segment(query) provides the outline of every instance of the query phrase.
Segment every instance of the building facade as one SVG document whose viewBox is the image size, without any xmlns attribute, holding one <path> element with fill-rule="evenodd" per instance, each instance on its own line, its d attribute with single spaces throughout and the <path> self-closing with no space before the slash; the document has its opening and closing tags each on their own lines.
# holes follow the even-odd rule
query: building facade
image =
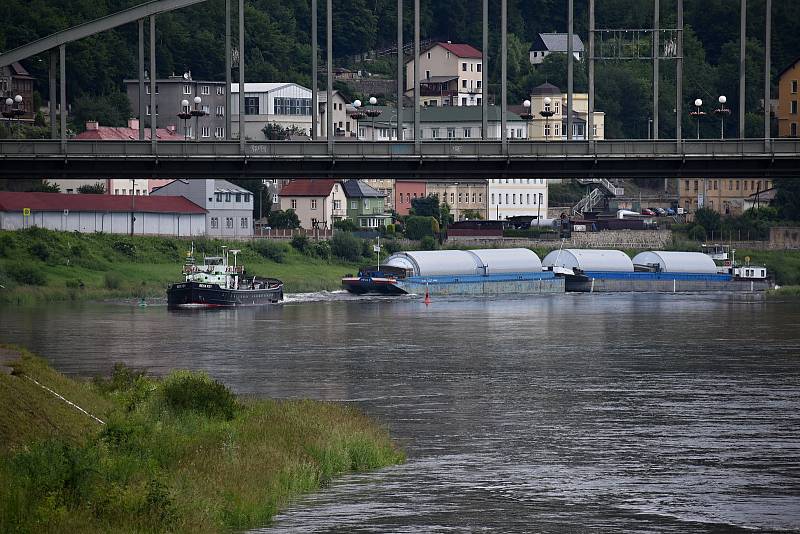
<svg viewBox="0 0 800 534">
<path fill-rule="evenodd" d="M 779 94 L 777 115 L 778 123 L 778 133 L 779 137 L 797 137 L 800 130 L 800 116 L 798 113 L 798 85 L 800 81 L 800 57 L 779 74 Z"/>
<path fill-rule="evenodd" d="M 394 192 L 395 192 L 394 209 L 399 215 L 409 215 L 409 212 L 412 207 L 411 200 L 426 196 L 426 181 L 396 180 Z"/>
<path fill-rule="evenodd" d="M 387 213 L 384 206 L 384 194 L 360 180 L 346 180 L 341 183 L 347 199 L 347 218 L 353 221 L 359 228 L 374 229 L 391 223 L 391 213 Z"/>
<path fill-rule="evenodd" d="M 394 209 L 394 197 L 395 179 L 381 178 L 373 178 L 371 179 L 362 179 L 366 184 L 375 189 L 384 195 L 384 210 L 391 213 Z"/>
<path fill-rule="evenodd" d="M 57 185 L 60 189 L 60 193 L 73 194 L 78 194 L 81 186 L 89 186 L 98 184 L 102 184 L 105 189 L 105 194 L 118 195 L 138 195 L 136 196 L 148 195 L 152 185 L 148 179 L 56 179 L 47 180 L 52 184 Z"/>
<path fill-rule="evenodd" d="M 559 88 L 549 83 L 545 83 L 533 89 L 530 99 L 532 118 L 527 129 L 527 138 L 531 140 L 567 140 L 567 94 L 562 92 Z M 573 140 L 586 140 L 588 136 L 587 128 L 588 122 L 588 93 L 574 93 L 573 98 Z M 605 112 L 595 111 L 593 115 L 593 139 L 603 141 L 605 132 Z M 553 116 L 547 117 L 541 116 L 541 111 L 552 112 Z M 550 98 L 550 104 L 545 103 L 545 98 Z"/>
<path fill-rule="evenodd" d="M 507 179 L 490 179 L 488 184 L 489 198 L 489 211 L 491 220 L 502 220 L 517 216 L 529 216 L 543 218 L 547 218 L 548 208 L 548 188 L 546 179 L 521 178 Z"/>
<path fill-rule="evenodd" d="M 6 110 L 5 99 L 10 98 L 14 99 L 18 95 L 22 97 L 22 102 L 13 104 L 12 108 L 24 111 L 19 117 L 14 119 L 32 124 L 35 116 L 34 101 L 33 96 L 35 80 L 21 64 L 15 62 L 7 66 L 0 67 L 0 109 Z M 4 121 L 11 120 L 0 117 L 0 120 Z"/>
<path fill-rule="evenodd" d="M 747 208 L 747 200 L 754 194 L 766 191 L 772 188 L 772 180 L 764 179 L 743 179 L 734 178 L 730 179 L 679 179 L 679 200 L 678 206 L 684 209 L 686 213 L 692 213 L 703 207 L 716 211 L 721 214 L 734 216 L 741 215 Z"/>
<path fill-rule="evenodd" d="M 529 59 L 531 64 L 538 65 L 542 63 L 546 57 L 553 53 L 561 53 L 566 54 L 568 51 L 568 33 L 541 33 L 534 39 L 529 52 Z M 573 34 L 573 55 L 576 60 L 581 61 L 584 57 L 584 47 L 583 43 L 578 35 Z"/>
<path fill-rule="evenodd" d="M 254 202 L 253 195 L 247 190 L 225 180 L 205 179 L 178 179 L 151 191 L 151 196 L 181 196 L 204 208 L 206 215 L 206 235 L 217 237 L 247 237 L 253 235 L 253 208 Z"/>
<path fill-rule="evenodd" d="M 419 61 L 420 81 L 420 103 L 426 106 L 478 106 L 482 104 L 482 52 L 467 44 L 456 44 L 449 42 L 436 42 L 420 53 Z M 415 59 L 406 62 L 406 95 L 413 98 Z"/>
<path fill-rule="evenodd" d="M 334 135 L 337 137 L 356 137 L 356 120 L 351 118 L 350 112 L 354 111 L 351 105 L 347 103 L 339 91 L 333 91 L 333 102 L 332 106 Z M 327 114 L 328 108 L 326 91 L 320 91 L 318 94 L 318 104 L 319 110 L 318 119 L 319 123 L 316 127 L 318 137 L 327 139 Z"/>
<path fill-rule="evenodd" d="M 153 197 L 149 196 L 75 195 L 56 193 L 20 193 L 0 192 L 0 230 L 17 230 L 36 226 L 52 230 L 87 233 L 104 233 L 146 235 L 194 236 L 205 235 L 206 212 L 203 208 L 183 197 L 173 196 Z"/>
<path fill-rule="evenodd" d="M 293 210 L 297 214 L 302 228 L 307 229 L 330 229 L 335 221 L 347 218 L 347 200 L 342 186 L 338 181 L 330 179 L 297 179 L 285 184 L 281 189 L 279 200 L 281 211 Z"/>
<path fill-rule="evenodd" d="M 192 80 L 191 71 L 182 75 L 156 80 L 156 111 L 150 110 L 150 79 L 145 79 L 145 127 L 149 129 L 153 115 L 155 114 L 157 127 L 171 130 L 183 141 L 184 138 L 203 141 L 212 141 L 226 138 L 225 125 L 225 115 L 229 112 L 227 102 L 228 98 L 225 82 Z M 124 80 L 127 95 L 133 112 L 137 114 L 139 103 L 139 79 Z M 207 113 L 202 117 L 185 120 L 179 119 L 178 114 L 194 108 L 194 97 L 201 97 L 199 108 Z M 190 104 L 186 109 L 180 104 L 186 99 Z M 138 139 L 138 130 L 135 138 Z"/>
<path fill-rule="evenodd" d="M 426 195 L 437 195 L 441 202 L 446 202 L 450 207 L 450 213 L 455 221 L 465 220 L 469 218 L 478 218 L 485 219 L 489 217 L 487 201 L 488 193 L 488 180 L 438 180 L 428 179 L 426 183 Z"/>
<path fill-rule="evenodd" d="M 268 124 L 275 124 L 283 128 L 294 128 L 298 130 L 304 135 L 310 137 L 312 128 L 311 90 L 294 83 L 245 83 L 245 135 L 247 139 L 259 141 L 268 139 L 263 130 Z M 239 84 L 233 83 L 231 91 L 233 96 L 231 108 L 233 113 L 232 120 L 233 135 L 237 139 L 239 135 Z"/>
</svg>

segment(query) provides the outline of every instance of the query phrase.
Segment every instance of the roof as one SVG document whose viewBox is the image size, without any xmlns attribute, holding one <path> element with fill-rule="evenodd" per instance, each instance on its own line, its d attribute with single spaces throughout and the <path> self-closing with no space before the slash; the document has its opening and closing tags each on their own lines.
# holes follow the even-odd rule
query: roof
<svg viewBox="0 0 800 534">
<path fill-rule="evenodd" d="M 787 72 L 797 65 L 798 62 L 800 62 L 800 57 L 797 57 L 786 67 L 778 73 L 778 78 L 780 78 Z"/>
<path fill-rule="evenodd" d="M 482 55 L 481 51 L 468 44 L 460 43 L 438 42 L 431 46 L 431 48 L 437 45 L 442 47 L 458 57 L 463 58 L 468 58 L 481 59 Z"/>
<path fill-rule="evenodd" d="M 561 90 L 556 86 L 547 82 L 536 87 L 532 90 L 531 94 L 535 96 L 542 95 L 556 95 L 561 96 L 562 94 Z"/>
<path fill-rule="evenodd" d="M 668 272 L 715 274 L 718 272 L 717 267 L 713 260 L 709 255 L 699 252 L 654 251 L 638 253 L 633 259 L 634 265 L 659 265 L 662 272 Z"/>
<path fill-rule="evenodd" d="M 422 123 L 448 123 L 471 122 L 482 122 L 482 106 L 423 106 L 420 111 L 420 119 Z M 396 107 L 376 106 L 382 112 L 375 124 L 384 127 L 390 123 L 395 127 L 396 117 Z M 487 109 L 487 119 L 491 122 L 500 122 L 500 107 L 491 105 Z M 403 123 L 414 123 L 414 107 L 403 107 Z M 520 116 L 508 110 L 505 115 L 509 122 L 522 122 Z M 362 126 L 369 126 L 372 121 L 364 120 L 360 122 Z"/>
<path fill-rule="evenodd" d="M 13 62 L 8 66 L 12 72 L 11 72 L 13 76 L 18 77 L 25 78 L 34 79 L 26 69 L 18 62 Z"/>
<path fill-rule="evenodd" d="M 754 202 L 757 201 L 761 201 L 770 202 L 776 199 L 777 189 L 773 187 L 773 188 L 766 189 L 750 194 L 748 197 L 749 200 Z"/>
<path fill-rule="evenodd" d="M 309 197 L 327 197 L 331 192 L 337 180 L 330 179 L 298 179 L 290 182 L 282 187 L 280 194 L 281 197 L 290 197 L 294 196 Z"/>
<path fill-rule="evenodd" d="M 293 85 L 310 92 L 312 90 L 292 82 L 250 83 L 245 82 L 245 93 L 263 93 L 272 92 Z M 231 83 L 231 94 L 239 94 L 239 83 Z"/>
<path fill-rule="evenodd" d="M 20 212 L 25 208 L 29 208 L 34 212 L 68 210 L 72 212 L 131 212 L 133 207 L 135 212 L 158 213 L 205 214 L 206 210 L 182 196 L 133 196 L 129 195 L 89 194 L 37 193 L 0 192 L 0 211 L 13 212 Z"/>
<path fill-rule="evenodd" d="M 583 271 L 626 272 L 634 272 L 634 266 L 629 256 L 622 251 L 614 250 L 588 249 L 564 249 L 562 250 L 555 250 L 550 253 L 542 260 L 542 264 L 546 267 L 558 266 L 573 269 L 577 268 Z"/>
<path fill-rule="evenodd" d="M 533 51 L 567 52 L 568 44 L 568 33 L 540 33 L 532 44 L 531 49 Z M 580 52 L 584 51 L 584 47 L 583 43 L 578 35 L 573 33 L 573 52 Z"/>
<path fill-rule="evenodd" d="M 126 127 L 119 127 L 99 126 L 97 129 L 87 130 L 74 137 L 75 140 L 139 140 L 139 130 Z M 165 141 L 184 141 L 184 136 L 165 128 L 158 128 L 156 133 L 157 139 Z M 149 127 L 145 127 L 145 139 L 151 139 L 151 131 Z"/>
<path fill-rule="evenodd" d="M 458 275 L 474 275 L 531 272 L 541 272 L 543 266 L 538 256 L 529 249 L 517 248 L 513 249 L 448 250 L 436 251 L 413 251 L 397 253 L 387 258 L 385 265 L 411 270 L 415 276 Z"/>
<path fill-rule="evenodd" d="M 226 193 L 230 192 L 235 193 L 250 193 L 250 191 L 244 188 L 230 182 L 226 180 L 220 179 L 216 179 L 214 182 L 215 192 L 219 192 Z"/>
<path fill-rule="evenodd" d="M 432 76 L 428 78 L 420 80 L 420 84 L 437 83 L 441 83 L 448 82 L 454 80 L 456 80 L 460 77 L 456 75 L 457 76 Z"/>
<path fill-rule="evenodd" d="M 370 197 L 382 198 L 386 196 L 361 180 L 351 179 L 352 180 L 347 180 L 342 183 L 345 195 L 349 198 Z"/>
</svg>

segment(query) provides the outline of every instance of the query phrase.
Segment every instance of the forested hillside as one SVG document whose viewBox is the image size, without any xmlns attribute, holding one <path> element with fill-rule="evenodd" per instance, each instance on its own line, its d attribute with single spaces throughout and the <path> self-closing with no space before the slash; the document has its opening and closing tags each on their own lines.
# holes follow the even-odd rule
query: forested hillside
<svg viewBox="0 0 800 534">
<path fill-rule="evenodd" d="M 686 0 L 686 102 L 698 97 L 713 103 L 719 94 L 725 94 L 734 107 L 738 101 L 738 0 Z M 310 85 L 310 0 L 248 0 L 246 7 L 248 80 L 290 80 Z M 158 69 L 160 77 L 190 69 L 197 78 L 224 79 L 224 0 L 210 0 L 203 4 L 158 17 Z M 123 78 L 136 76 L 136 26 L 130 25 L 68 46 L 69 98 L 86 105 L 119 92 Z M 546 80 L 565 87 L 566 74 L 563 60 L 556 59 L 535 71 L 528 63 L 527 52 L 537 32 L 566 31 L 566 2 L 562 0 L 509 0 L 509 53 L 510 103 L 521 101 L 533 86 Z M 7 50 L 59 30 L 142 2 L 135 0 L 5 0 L 0 25 L 0 49 Z M 606 112 L 608 137 L 645 137 L 651 110 L 651 69 L 648 62 L 607 62 L 598 66 L 598 108 Z M 396 0 L 334 0 L 334 55 L 339 58 L 394 45 L 396 29 Z M 422 37 L 466 42 L 481 47 L 481 0 L 422 0 Z M 747 91 L 748 129 L 758 131 L 763 81 L 764 0 L 749 0 L 748 5 L 748 87 Z M 796 26 L 800 16 L 800 2 L 793 0 L 774 1 L 773 76 L 800 53 L 800 35 Z M 644 28 L 652 26 L 652 0 L 599 0 L 597 16 L 599 28 Z M 662 63 L 661 134 L 667 136 L 674 134 L 675 74 L 672 62 Z M 499 2 L 493 1 L 491 17 L 490 76 L 497 81 L 499 48 Z M 26 67 L 41 79 L 38 89 L 46 99 L 46 57 L 25 61 Z M 576 4 L 576 32 L 586 39 L 588 1 L 578 0 Z M 661 0 L 661 27 L 675 25 L 675 0 Z M 412 1 L 405 1 L 406 40 L 412 39 Z M 576 90 L 585 88 L 585 72 L 576 73 Z M 377 63 L 373 70 L 390 72 L 390 65 Z M 320 27 L 323 32 L 324 0 L 320 0 Z M 496 93 L 498 84 L 492 83 L 488 90 Z M 717 127 L 708 122 L 709 134 Z"/>
</svg>

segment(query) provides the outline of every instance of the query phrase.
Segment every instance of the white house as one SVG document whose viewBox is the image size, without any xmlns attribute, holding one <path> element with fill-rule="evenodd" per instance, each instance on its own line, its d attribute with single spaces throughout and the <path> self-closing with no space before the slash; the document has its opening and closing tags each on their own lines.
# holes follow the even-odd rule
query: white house
<svg viewBox="0 0 800 534">
<path fill-rule="evenodd" d="M 297 127 L 310 137 L 312 126 L 312 99 L 311 90 L 295 83 L 245 83 L 245 135 L 247 139 L 265 141 L 266 137 L 262 130 L 266 125 L 274 123 L 284 128 Z M 234 137 L 239 137 L 239 83 L 234 83 L 231 90 L 232 94 L 232 128 Z"/>
<path fill-rule="evenodd" d="M 547 218 L 548 200 L 548 188 L 546 179 L 522 178 L 490 179 L 488 186 L 489 208 L 489 219 L 500 220 L 515 216 L 529 216 Z"/>
<path fill-rule="evenodd" d="M 150 197 L 161 196 L 182 196 L 204 208 L 206 215 L 206 234 L 210 236 L 227 237 L 244 237 L 253 235 L 253 212 L 254 200 L 251 192 L 225 180 L 205 179 L 179 179 L 152 190 Z"/>
<path fill-rule="evenodd" d="M 423 106 L 480 106 L 482 102 L 482 53 L 471 45 L 452 42 L 436 42 L 420 53 L 419 61 L 420 83 L 420 101 Z M 406 95 L 413 97 L 414 81 L 414 58 L 406 62 Z"/>
<path fill-rule="evenodd" d="M 552 53 L 562 53 L 566 54 L 568 51 L 568 33 L 541 33 L 534 39 L 529 52 L 529 57 L 531 64 L 537 65 L 542 63 L 546 57 Z M 584 46 L 579 36 L 573 33 L 573 55 L 576 60 L 581 61 L 584 56 Z"/>
</svg>

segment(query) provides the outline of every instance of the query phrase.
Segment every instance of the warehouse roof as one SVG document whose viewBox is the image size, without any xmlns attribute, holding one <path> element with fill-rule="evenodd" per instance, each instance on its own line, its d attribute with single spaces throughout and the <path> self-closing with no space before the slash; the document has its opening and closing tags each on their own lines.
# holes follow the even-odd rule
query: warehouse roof
<svg viewBox="0 0 800 534">
<path fill-rule="evenodd" d="M 634 266 L 629 256 L 622 251 L 614 250 L 590 249 L 565 249 L 551 251 L 542 262 L 545 268 L 556 266 L 571 269 L 579 269 L 583 271 L 618 272 L 634 272 Z"/>
<path fill-rule="evenodd" d="M 415 276 L 475 275 L 529 272 L 541 272 L 542 266 L 540 259 L 535 253 L 528 249 L 518 248 L 514 249 L 487 249 L 473 250 L 413 251 L 396 253 L 388 258 L 384 265 L 411 270 Z"/>
<path fill-rule="evenodd" d="M 708 255 L 698 252 L 653 251 L 640 253 L 633 258 L 634 265 L 658 265 L 662 272 L 695 273 L 714 274 L 718 272 L 717 267 L 712 258 Z"/>
<path fill-rule="evenodd" d="M 72 212 L 121 212 L 160 213 L 205 214 L 206 210 L 182 196 L 142 196 L 97 194 L 74 194 L 23 192 L 0 192 L 0 211 L 11 212 L 22 212 L 24 208 L 28 208 L 35 212 L 68 210 Z"/>
</svg>

